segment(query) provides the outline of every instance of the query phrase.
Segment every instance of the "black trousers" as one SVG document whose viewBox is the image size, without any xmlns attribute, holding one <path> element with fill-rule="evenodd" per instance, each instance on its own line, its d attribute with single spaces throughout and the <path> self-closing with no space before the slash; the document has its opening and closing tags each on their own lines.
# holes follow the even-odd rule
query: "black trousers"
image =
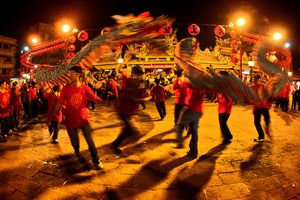
<svg viewBox="0 0 300 200">
<path fill-rule="evenodd" d="M 297 97 L 295 97 L 293 96 L 291 109 L 296 110 L 296 105 L 298 101 Z M 299 105 L 298 103 L 298 107 L 299 109 Z"/>
<path fill-rule="evenodd" d="M 264 117 L 264 120 L 266 124 L 267 128 L 269 126 L 270 118 L 269 112 L 268 108 L 261 108 L 254 110 L 254 123 L 259 135 L 260 140 L 265 138 L 264 136 L 264 132 L 261 125 L 261 115 L 265 116 Z"/>
<path fill-rule="evenodd" d="M 93 111 L 95 108 L 95 103 L 92 101 L 87 100 L 87 107 L 88 109 L 90 104 L 91 104 Z"/>
<path fill-rule="evenodd" d="M 14 110 L 13 112 L 14 126 L 16 129 L 18 127 L 19 123 L 20 114 L 20 110 Z"/>
<path fill-rule="evenodd" d="M 227 125 L 227 122 L 230 115 L 226 113 L 220 113 L 219 116 L 219 122 L 221 130 L 222 136 L 223 134 L 224 139 L 232 139 L 233 137 Z"/>
<path fill-rule="evenodd" d="M 181 111 L 184 106 L 184 105 L 177 104 L 175 103 L 174 115 L 174 119 L 175 125 L 177 124 L 180 114 Z"/>
<path fill-rule="evenodd" d="M 24 107 L 25 116 L 28 115 L 26 116 L 30 116 L 30 104 L 27 102 L 23 102 L 23 109 Z"/>
<path fill-rule="evenodd" d="M 56 140 L 58 136 L 59 128 L 59 122 L 57 121 L 51 121 L 51 124 L 49 126 L 49 130 L 50 136 L 53 132 L 52 139 L 55 140 Z"/>
<path fill-rule="evenodd" d="M 157 110 L 158 111 L 161 118 L 162 120 L 166 115 L 165 101 L 161 101 L 163 102 L 157 102 L 155 103 Z"/>
<path fill-rule="evenodd" d="M 3 136 L 3 140 L 6 134 L 7 136 L 9 132 L 9 116 L 1 118 L 0 117 L 1 125 L 1 133 Z"/>
<path fill-rule="evenodd" d="M 123 114 L 120 114 L 121 121 L 122 120 L 125 124 L 125 126 L 119 135 L 112 144 L 117 147 L 120 145 L 123 140 L 132 135 L 134 134 L 132 126 L 130 122 L 131 116 Z"/>
<path fill-rule="evenodd" d="M 32 99 L 32 116 L 33 118 L 37 118 L 38 114 L 38 109 L 39 111 L 38 104 L 38 99 L 34 99 L 33 101 Z"/>
<path fill-rule="evenodd" d="M 283 98 L 282 96 L 281 101 L 281 105 L 282 111 L 287 112 L 288 111 L 288 107 L 289 99 L 287 98 Z"/>
</svg>

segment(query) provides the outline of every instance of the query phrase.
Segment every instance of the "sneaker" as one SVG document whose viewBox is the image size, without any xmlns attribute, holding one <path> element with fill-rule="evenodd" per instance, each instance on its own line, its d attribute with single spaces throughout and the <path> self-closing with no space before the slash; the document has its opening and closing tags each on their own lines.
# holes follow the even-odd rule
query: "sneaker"
<svg viewBox="0 0 300 200">
<path fill-rule="evenodd" d="M 1 138 L 0 143 L 6 143 L 7 141 L 5 138 L 3 139 L 2 140 Z"/>
<path fill-rule="evenodd" d="M 187 154 L 187 156 L 195 158 L 197 158 L 198 154 L 194 153 L 193 153 L 190 151 L 188 151 Z"/>
<path fill-rule="evenodd" d="M 92 163 L 94 164 L 96 170 L 102 170 L 104 168 L 103 164 L 99 161 L 97 162 Z"/>
<path fill-rule="evenodd" d="M 254 141 L 257 142 L 264 142 L 264 139 L 259 138 L 255 138 Z"/>
<path fill-rule="evenodd" d="M 119 146 L 117 146 L 113 144 L 112 143 L 111 148 L 116 152 L 114 153 L 118 154 L 122 153 L 122 150 L 117 147 Z"/>
</svg>

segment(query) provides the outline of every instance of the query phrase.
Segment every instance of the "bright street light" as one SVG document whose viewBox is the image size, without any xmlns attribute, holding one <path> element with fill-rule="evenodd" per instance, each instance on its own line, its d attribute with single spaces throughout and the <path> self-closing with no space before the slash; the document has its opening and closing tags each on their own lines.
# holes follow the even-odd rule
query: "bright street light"
<svg viewBox="0 0 300 200">
<path fill-rule="evenodd" d="M 275 33 L 274 35 L 274 39 L 277 40 L 281 39 L 282 36 L 281 33 Z"/>
<path fill-rule="evenodd" d="M 119 58 L 118 61 L 119 64 L 121 64 L 125 61 L 121 58 Z"/>
<path fill-rule="evenodd" d="M 38 39 L 34 37 L 35 38 L 31 38 L 33 39 L 31 40 L 33 44 L 36 44 L 38 41 Z"/>
<path fill-rule="evenodd" d="M 291 47 L 290 46 L 290 43 L 288 42 L 287 42 L 283 45 L 287 48 Z"/>
<path fill-rule="evenodd" d="M 248 65 L 251 67 L 254 67 L 255 64 L 254 61 L 248 61 Z"/>
<path fill-rule="evenodd" d="M 29 48 L 30 47 L 26 46 L 23 48 L 26 53 L 29 49 Z"/>
<path fill-rule="evenodd" d="M 62 26 L 63 33 L 64 32 L 68 32 L 70 30 L 70 26 L 66 24 Z"/>
<path fill-rule="evenodd" d="M 245 19 L 241 18 L 237 20 L 237 25 L 239 26 L 243 26 L 245 23 Z"/>
</svg>

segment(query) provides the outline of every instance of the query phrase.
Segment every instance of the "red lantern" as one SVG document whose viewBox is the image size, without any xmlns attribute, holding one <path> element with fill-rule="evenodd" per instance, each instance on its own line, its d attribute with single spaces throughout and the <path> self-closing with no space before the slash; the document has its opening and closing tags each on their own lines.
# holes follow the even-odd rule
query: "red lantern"
<svg viewBox="0 0 300 200">
<path fill-rule="evenodd" d="M 106 27 L 103 29 L 102 28 L 101 35 L 108 34 L 106 33 L 110 32 L 110 28 Z"/>
<path fill-rule="evenodd" d="M 234 31 L 232 31 L 231 30 L 230 35 L 232 38 L 236 38 L 237 37 L 237 33 Z"/>
<path fill-rule="evenodd" d="M 234 47 L 238 46 L 238 42 L 235 40 L 231 40 L 231 42 L 230 43 L 232 47 Z"/>
<path fill-rule="evenodd" d="M 75 44 L 74 46 L 73 44 L 69 46 L 68 49 L 70 51 L 74 51 L 76 47 L 75 48 Z"/>
<path fill-rule="evenodd" d="M 235 48 L 233 48 L 232 50 L 231 48 L 231 53 L 232 55 L 236 55 L 238 52 L 239 51 Z"/>
<path fill-rule="evenodd" d="M 73 52 L 69 52 L 67 56 L 68 59 L 72 59 L 75 55 Z"/>
<path fill-rule="evenodd" d="M 226 31 L 225 28 L 219 25 L 220 26 L 215 27 L 214 32 L 217 36 L 221 37 L 225 35 Z"/>
<path fill-rule="evenodd" d="M 167 25 L 167 26 L 162 27 L 160 31 L 162 34 L 166 35 L 170 35 L 173 31 L 173 30 L 172 26 Z"/>
<path fill-rule="evenodd" d="M 79 36 L 77 36 L 80 41 L 84 41 L 88 39 L 88 33 L 86 31 L 82 31 L 77 35 Z"/>
<path fill-rule="evenodd" d="M 198 25 L 194 24 L 190 25 L 188 28 L 188 32 L 192 35 L 198 35 L 200 32 L 200 27 Z"/>
<path fill-rule="evenodd" d="M 239 63 L 238 62 L 238 58 L 236 57 L 232 57 L 231 62 L 235 64 Z"/>
<path fill-rule="evenodd" d="M 74 43 L 76 41 L 76 37 L 75 36 L 71 36 L 69 39 L 69 40 L 70 43 Z"/>
</svg>

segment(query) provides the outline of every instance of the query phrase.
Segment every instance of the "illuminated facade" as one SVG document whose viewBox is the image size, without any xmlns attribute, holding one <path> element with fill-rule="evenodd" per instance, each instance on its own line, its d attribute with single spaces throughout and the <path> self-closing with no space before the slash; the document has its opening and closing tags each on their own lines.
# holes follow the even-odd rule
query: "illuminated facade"
<svg viewBox="0 0 300 200">
<path fill-rule="evenodd" d="M 17 39 L 12 38 L 0 35 L 0 79 L 8 78 L 9 76 L 13 76 L 16 63 L 17 42 Z"/>
</svg>

